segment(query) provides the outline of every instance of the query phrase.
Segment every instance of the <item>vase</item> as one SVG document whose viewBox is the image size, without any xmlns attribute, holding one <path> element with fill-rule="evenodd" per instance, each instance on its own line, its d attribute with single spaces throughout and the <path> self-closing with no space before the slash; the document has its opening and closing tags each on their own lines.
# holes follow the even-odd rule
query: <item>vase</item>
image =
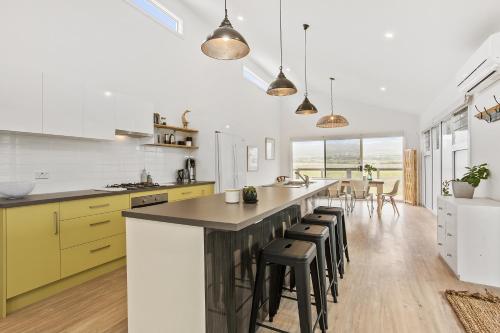
<svg viewBox="0 0 500 333">
<path fill-rule="evenodd" d="M 461 198 L 472 199 L 474 195 L 475 188 L 473 186 L 466 182 L 457 181 L 453 181 L 452 184 L 453 193 L 456 198 Z"/>
<path fill-rule="evenodd" d="M 371 181 L 372 179 L 372 174 L 370 173 L 368 173 L 368 178 L 367 176 L 368 181 Z"/>
</svg>

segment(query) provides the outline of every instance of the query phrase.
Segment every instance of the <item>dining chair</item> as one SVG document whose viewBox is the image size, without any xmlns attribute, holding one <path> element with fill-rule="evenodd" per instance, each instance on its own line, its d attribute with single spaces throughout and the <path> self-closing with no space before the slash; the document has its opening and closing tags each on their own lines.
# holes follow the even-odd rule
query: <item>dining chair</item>
<svg viewBox="0 0 500 333">
<path fill-rule="evenodd" d="M 366 180 L 350 180 L 351 194 L 351 213 L 355 206 L 355 205 L 358 200 L 366 200 L 367 206 L 369 212 L 369 216 L 372 217 L 374 208 L 373 199 L 373 195 L 374 194 L 370 193 L 369 182 Z"/>
<path fill-rule="evenodd" d="M 394 197 L 397 195 L 399 187 L 400 181 L 401 180 L 397 180 L 394 184 L 393 188 L 390 192 L 386 192 L 382 194 L 382 208 L 385 203 L 391 203 L 395 214 L 397 213 L 398 217 L 400 214 L 396 204 Z"/>
<path fill-rule="evenodd" d="M 336 184 L 328 188 L 328 206 L 331 207 L 334 199 L 338 199 L 341 207 L 345 207 L 343 205 L 343 201 L 345 201 L 345 206 L 347 210 L 347 194 L 345 191 L 345 186 L 342 185 L 342 181 L 340 179 Z"/>
</svg>

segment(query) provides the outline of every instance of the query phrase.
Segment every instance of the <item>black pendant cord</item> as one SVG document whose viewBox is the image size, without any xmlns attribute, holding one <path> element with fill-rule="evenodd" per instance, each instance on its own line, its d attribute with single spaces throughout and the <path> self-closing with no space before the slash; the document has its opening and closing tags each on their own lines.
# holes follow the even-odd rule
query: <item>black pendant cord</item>
<svg viewBox="0 0 500 333">
<path fill-rule="evenodd" d="M 224 1 L 225 5 L 225 18 L 228 18 L 227 12 L 228 14 L 227 7 L 227 0 Z"/>
<path fill-rule="evenodd" d="M 282 32 L 282 1 L 280 0 L 280 16 L 279 20 L 280 28 L 280 72 L 282 71 L 283 65 L 283 49 Z"/>
<path fill-rule="evenodd" d="M 305 64 L 304 68 L 305 76 L 304 74 L 305 80 L 305 97 L 309 96 L 308 95 L 307 73 L 307 30 L 309 27 L 309 25 L 305 24 L 303 25 L 304 29 L 304 42 L 305 46 L 304 53 Z"/>
<path fill-rule="evenodd" d="M 334 78 L 330 78 L 331 82 L 331 114 L 333 117 L 333 81 L 335 80 Z"/>
</svg>

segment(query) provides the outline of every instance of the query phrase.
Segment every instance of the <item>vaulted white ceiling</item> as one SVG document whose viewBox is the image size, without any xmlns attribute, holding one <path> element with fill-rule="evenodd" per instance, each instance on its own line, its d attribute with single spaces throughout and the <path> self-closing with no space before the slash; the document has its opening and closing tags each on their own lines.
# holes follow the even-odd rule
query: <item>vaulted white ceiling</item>
<svg viewBox="0 0 500 333">
<path fill-rule="evenodd" d="M 329 76 L 336 77 L 335 95 L 339 97 L 402 112 L 422 113 L 447 82 L 454 79 L 454 75 L 467 59 L 489 35 L 500 30 L 500 1 L 496 0 L 366 0 L 357 1 L 337 0 L 283 0 L 285 66 L 292 70 L 287 74 L 296 84 L 303 94 L 303 22 L 311 25 L 308 34 L 309 54 L 309 78 L 310 96 L 316 93 L 329 94 Z M 272 75 L 276 74 L 279 64 L 279 27 L 278 22 L 279 0 L 228 0 L 229 15 L 234 27 L 244 35 L 251 48 L 250 56 Z M 184 0 L 186 4 L 215 28 L 223 18 L 224 0 Z M 387 32 L 394 33 L 394 38 L 389 40 L 383 35 Z M 237 16 L 243 16 L 243 21 L 238 20 Z M 381 91 L 380 87 L 386 87 L 386 91 Z"/>
</svg>

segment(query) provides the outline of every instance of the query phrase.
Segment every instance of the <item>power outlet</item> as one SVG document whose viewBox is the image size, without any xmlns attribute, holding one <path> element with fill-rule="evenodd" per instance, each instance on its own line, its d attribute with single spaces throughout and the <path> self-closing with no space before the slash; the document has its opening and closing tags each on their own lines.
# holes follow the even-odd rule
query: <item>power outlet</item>
<svg viewBox="0 0 500 333">
<path fill-rule="evenodd" d="M 35 179 L 49 179 L 49 172 L 43 171 L 39 171 L 41 172 L 35 172 Z"/>
</svg>

